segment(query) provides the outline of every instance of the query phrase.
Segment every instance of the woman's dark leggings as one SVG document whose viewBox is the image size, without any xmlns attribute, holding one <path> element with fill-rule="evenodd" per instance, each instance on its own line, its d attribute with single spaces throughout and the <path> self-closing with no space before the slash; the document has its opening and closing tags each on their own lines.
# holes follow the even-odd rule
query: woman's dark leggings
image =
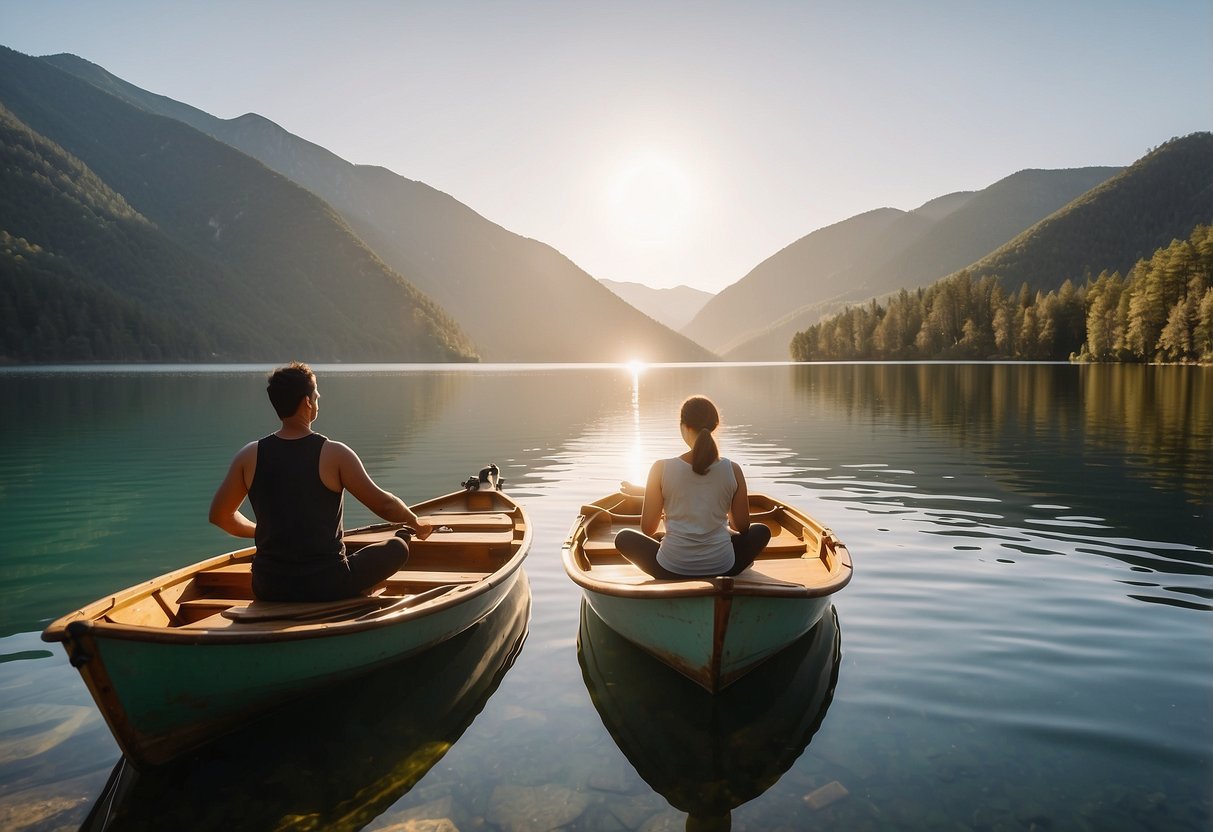
<svg viewBox="0 0 1213 832">
<path fill-rule="evenodd" d="M 662 567 L 657 560 L 659 541 L 634 529 L 623 529 L 616 536 L 615 545 L 626 559 L 651 576 L 660 579 L 683 579 L 689 576 L 673 572 Z M 752 523 L 746 532 L 731 536 L 734 553 L 734 566 L 722 576 L 735 576 L 751 566 L 756 557 L 771 539 L 771 530 L 763 523 Z"/>
<path fill-rule="evenodd" d="M 404 566 L 409 556 L 408 533 L 403 530 L 389 540 L 365 546 L 347 555 L 345 561 L 338 561 L 317 571 L 300 574 L 262 574 L 253 566 L 253 592 L 256 599 L 271 601 L 327 601 L 356 597 L 383 581 Z"/>
</svg>

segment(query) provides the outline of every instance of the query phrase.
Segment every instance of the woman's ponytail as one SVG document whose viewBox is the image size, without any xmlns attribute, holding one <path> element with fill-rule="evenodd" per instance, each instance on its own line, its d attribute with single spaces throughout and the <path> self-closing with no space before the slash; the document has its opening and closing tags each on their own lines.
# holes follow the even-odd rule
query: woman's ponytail
<svg viewBox="0 0 1213 832">
<path fill-rule="evenodd" d="M 696 474 L 705 475 L 708 469 L 719 457 L 719 451 L 714 439 L 710 430 L 702 427 L 699 431 L 692 449 L 692 467 Z"/>
<path fill-rule="evenodd" d="M 696 474 L 705 475 L 710 466 L 719 459 L 719 450 L 712 434 L 719 423 L 719 415 L 716 407 L 710 399 L 702 396 L 693 396 L 683 402 L 680 415 L 681 423 L 697 433 L 692 449 L 692 467 Z"/>
</svg>

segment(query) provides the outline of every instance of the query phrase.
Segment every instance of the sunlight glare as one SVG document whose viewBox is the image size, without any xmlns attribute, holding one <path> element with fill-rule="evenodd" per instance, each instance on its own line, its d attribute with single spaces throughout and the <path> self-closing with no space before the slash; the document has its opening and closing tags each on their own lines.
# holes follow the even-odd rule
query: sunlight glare
<svg viewBox="0 0 1213 832">
<path fill-rule="evenodd" d="M 642 242 L 667 242 L 681 235 L 687 226 L 692 205 L 692 192 L 689 180 L 679 165 L 666 156 L 651 152 L 632 157 L 617 167 L 608 199 L 620 234 Z"/>
</svg>

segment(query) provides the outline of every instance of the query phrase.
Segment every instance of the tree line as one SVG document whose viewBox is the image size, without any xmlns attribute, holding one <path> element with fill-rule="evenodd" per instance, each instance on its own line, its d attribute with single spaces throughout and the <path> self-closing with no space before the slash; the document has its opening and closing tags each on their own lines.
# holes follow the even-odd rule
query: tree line
<svg viewBox="0 0 1213 832">
<path fill-rule="evenodd" d="M 912 291 L 904 289 L 884 302 L 851 307 L 794 335 L 789 347 L 793 360 L 949 360 L 972 359 L 1067 360 L 1126 362 L 1213 362 L 1213 226 L 1199 224 L 1187 239 L 1175 241 L 1136 263 L 1126 274 L 1103 272 L 1078 284 L 1068 279 L 1054 292 L 1033 291 L 1026 283 L 1009 294 L 997 277 L 964 271 L 931 285 Z"/>
</svg>

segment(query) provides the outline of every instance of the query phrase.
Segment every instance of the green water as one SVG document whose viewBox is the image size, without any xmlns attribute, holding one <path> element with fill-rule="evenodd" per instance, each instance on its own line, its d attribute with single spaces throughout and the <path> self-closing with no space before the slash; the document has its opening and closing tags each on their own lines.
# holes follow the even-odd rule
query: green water
<svg viewBox="0 0 1213 832">
<path fill-rule="evenodd" d="M 458 829 L 662 830 L 700 824 L 739 829 L 1209 829 L 1213 819 L 1213 370 L 1197 368 L 1042 365 L 838 365 L 595 367 L 322 368 L 320 430 L 355 447 L 378 482 L 412 501 L 450 490 L 489 461 L 497 462 L 537 530 L 528 563 L 529 628 L 509 616 L 452 648 L 295 706 L 164 771 L 110 777 L 121 756 L 73 668 L 37 635 L 49 620 L 111 591 L 237 545 L 204 520 L 212 491 L 240 445 L 275 428 L 259 368 L 0 371 L 0 829 L 63 829 L 109 816 L 112 828 L 388 829 L 411 819 L 446 818 Z M 579 655 L 580 595 L 560 567 L 559 550 L 579 506 L 627 479 L 642 481 L 651 459 L 678 453 L 677 402 L 694 391 L 710 394 L 722 408 L 721 449 L 744 466 L 752 488 L 802 506 L 832 526 L 853 552 L 856 578 L 836 599 L 834 629 L 724 702 L 704 702 L 644 660 L 604 637 L 592 640 L 596 664 Z M 346 502 L 349 525 L 372 519 L 357 503 Z M 737 761 L 733 766 L 706 766 L 711 754 Z M 788 707 L 792 679 L 805 707 Z"/>
</svg>

